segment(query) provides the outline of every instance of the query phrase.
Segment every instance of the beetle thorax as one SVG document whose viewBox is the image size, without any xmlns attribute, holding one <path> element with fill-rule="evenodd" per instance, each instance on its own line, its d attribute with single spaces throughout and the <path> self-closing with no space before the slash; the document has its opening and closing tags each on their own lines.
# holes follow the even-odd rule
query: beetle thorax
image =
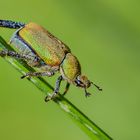
<svg viewBox="0 0 140 140">
<path fill-rule="evenodd" d="M 70 83 L 74 83 L 77 76 L 81 74 L 81 68 L 78 60 L 73 54 L 69 53 L 67 53 L 64 60 L 63 61 L 60 67 L 60 72 L 64 79 L 68 81 Z"/>
</svg>

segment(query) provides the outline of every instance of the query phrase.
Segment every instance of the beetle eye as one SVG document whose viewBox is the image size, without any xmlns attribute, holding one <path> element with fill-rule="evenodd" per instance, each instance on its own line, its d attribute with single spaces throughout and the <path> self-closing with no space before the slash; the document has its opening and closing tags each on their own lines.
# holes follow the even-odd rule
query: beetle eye
<svg viewBox="0 0 140 140">
<path fill-rule="evenodd" d="M 77 80 L 74 82 L 78 85 L 77 86 L 83 87 L 84 86 L 83 82 L 79 81 L 81 80 Z"/>
<path fill-rule="evenodd" d="M 77 80 L 77 82 L 79 85 L 84 84 L 79 80 Z"/>
</svg>

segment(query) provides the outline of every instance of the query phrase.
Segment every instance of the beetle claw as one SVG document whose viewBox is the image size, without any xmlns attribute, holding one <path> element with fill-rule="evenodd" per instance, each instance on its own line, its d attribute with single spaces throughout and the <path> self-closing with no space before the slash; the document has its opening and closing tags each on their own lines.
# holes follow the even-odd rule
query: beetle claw
<svg viewBox="0 0 140 140">
<path fill-rule="evenodd" d="M 51 100 L 50 97 L 51 96 L 46 96 L 44 100 L 46 101 L 44 102 L 47 102 Z"/>
<path fill-rule="evenodd" d="M 87 92 L 86 88 L 85 90 L 85 97 L 89 97 L 91 94 Z"/>
<path fill-rule="evenodd" d="M 20 77 L 22 78 L 20 79 L 24 79 L 26 76 L 26 75 L 24 75 Z"/>
<path fill-rule="evenodd" d="M 47 102 L 54 99 L 56 97 L 57 93 L 52 93 L 54 94 L 49 94 L 49 95 L 45 97 L 45 102 Z"/>
<path fill-rule="evenodd" d="M 85 97 L 89 97 L 91 94 L 87 92 L 86 91 Z"/>
<path fill-rule="evenodd" d="M 27 75 L 23 75 L 22 77 L 21 75 L 21 79 L 27 78 L 30 79 L 31 77 Z"/>
</svg>

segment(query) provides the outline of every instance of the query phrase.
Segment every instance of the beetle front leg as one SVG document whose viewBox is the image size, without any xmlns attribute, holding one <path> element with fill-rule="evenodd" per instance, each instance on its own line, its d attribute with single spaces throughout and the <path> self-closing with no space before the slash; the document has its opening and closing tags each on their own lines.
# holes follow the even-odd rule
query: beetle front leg
<svg viewBox="0 0 140 140">
<path fill-rule="evenodd" d="M 68 91 L 70 86 L 70 83 L 67 82 L 65 89 L 65 90 L 62 95 L 64 96 Z"/>
<path fill-rule="evenodd" d="M 91 94 L 89 92 L 88 93 L 86 89 L 84 89 L 85 91 L 85 97 L 89 97 Z"/>
<path fill-rule="evenodd" d="M 47 102 L 52 99 L 55 98 L 55 97 L 58 93 L 60 88 L 61 81 L 63 80 L 62 76 L 59 76 L 57 80 L 56 79 L 56 83 L 53 94 L 49 96 L 46 96 L 45 101 Z"/>
</svg>

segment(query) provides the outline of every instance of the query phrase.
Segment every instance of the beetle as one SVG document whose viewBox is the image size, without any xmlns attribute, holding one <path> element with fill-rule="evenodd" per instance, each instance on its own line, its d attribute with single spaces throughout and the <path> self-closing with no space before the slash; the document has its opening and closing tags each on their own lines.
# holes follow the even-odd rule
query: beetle
<svg viewBox="0 0 140 140">
<path fill-rule="evenodd" d="M 66 87 L 64 92 L 63 94 L 64 96 L 67 92 L 69 88 L 70 84 L 72 84 L 78 87 L 80 87 L 84 89 L 86 97 L 90 95 L 91 94 L 87 92 L 87 88 L 88 88 L 92 85 L 94 85 L 98 90 L 102 90 L 101 88 L 92 82 L 85 76 L 81 74 L 81 67 L 77 57 L 72 54 L 70 48 L 65 44 L 49 32 L 49 31 L 37 24 L 32 22 L 25 24 L 20 22 L 16 22 L 9 20 L 0 20 L 0 27 L 4 27 L 13 29 L 17 29 L 14 33 L 10 40 L 10 44 L 16 47 L 16 51 L 4 50 L 0 51 L 0 56 L 4 57 L 7 56 L 13 57 L 13 58 L 25 60 L 29 66 L 37 68 L 39 68 L 39 71 L 35 72 L 29 72 L 22 76 L 21 78 L 37 76 L 48 76 L 48 77 L 52 76 L 57 72 L 61 73 L 59 74 L 61 75 L 57 78 L 53 94 L 50 96 L 46 96 L 46 101 L 47 101 L 55 97 L 59 91 L 60 85 L 62 80 L 68 81 L 67 82 Z"/>
</svg>

